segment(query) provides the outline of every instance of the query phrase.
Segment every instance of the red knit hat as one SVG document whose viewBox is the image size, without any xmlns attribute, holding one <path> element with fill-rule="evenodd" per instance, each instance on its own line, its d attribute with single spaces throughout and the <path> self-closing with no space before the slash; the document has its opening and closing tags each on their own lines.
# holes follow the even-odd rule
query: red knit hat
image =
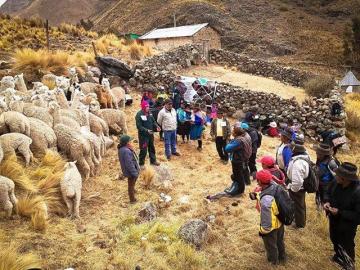
<svg viewBox="0 0 360 270">
<path fill-rule="evenodd" d="M 256 161 L 267 166 L 271 166 L 275 165 L 276 161 L 275 160 L 272 156 L 264 156 L 262 157 Z"/>
<path fill-rule="evenodd" d="M 147 107 L 149 107 L 149 103 L 147 101 L 143 100 L 141 103 L 141 107 L 143 110 Z"/>
<path fill-rule="evenodd" d="M 265 170 L 261 170 L 256 173 L 256 178 L 261 184 L 265 184 L 265 185 L 270 183 L 273 178 L 272 174 L 269 171 Z"/>
</svg>

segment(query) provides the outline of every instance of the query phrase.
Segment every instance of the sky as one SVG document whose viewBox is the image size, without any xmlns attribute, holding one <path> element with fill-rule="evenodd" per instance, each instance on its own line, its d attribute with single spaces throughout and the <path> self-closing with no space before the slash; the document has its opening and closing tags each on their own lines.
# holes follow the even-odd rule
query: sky
<svg viewBox="0 0 360 270">
<path fill-rule="evenodd" d="M 5 1 L 7 0 L 0 0 L 0 7 Z"/>
</svg>

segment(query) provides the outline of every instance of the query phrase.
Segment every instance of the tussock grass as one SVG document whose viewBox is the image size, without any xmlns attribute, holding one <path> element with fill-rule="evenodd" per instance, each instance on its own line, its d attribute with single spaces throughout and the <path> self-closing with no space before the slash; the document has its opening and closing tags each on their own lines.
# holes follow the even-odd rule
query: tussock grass
<svg viewBox="0 0 360 270">
<path fill-rule="evenodd" d="M 351 131 L 357 131 L 357 133 L 360 133 L 360 94 L 358 93 L 354 93 L 346 95 L 345 100 L 345 104 L 347 116 L 346 124 L 348 129 Z"/>
<path fill-rule="evenodd" d="M 141 173 L 141 177 L 142 181 L 143 184 L 146 189 L 150 189 L 151 185 L 154 181 L 155 175 L 155 170 L 150 166 L 146 166 L 145 170 Z"/>
<path fill-rule="evenodd" d="M 4 248 L 0 250 L 0 270 L 25 270 L 38 268 L 39 269 L 42 267 L 41 262 L 41 260 L 36 256 L 32 254 L 19 254 L 14 246 L 9 246 L 11 247 Z"/>
</svg>

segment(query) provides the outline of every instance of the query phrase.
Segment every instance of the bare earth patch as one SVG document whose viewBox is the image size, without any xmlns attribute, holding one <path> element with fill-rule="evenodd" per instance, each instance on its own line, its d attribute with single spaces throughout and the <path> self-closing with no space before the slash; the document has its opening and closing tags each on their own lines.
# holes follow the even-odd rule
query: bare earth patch
<svg viewBox="0 0 360 270">
<path fill-rule="evenodd" d="M 292 86 L 272 79 L 259 76 L 256 76 L 226 68 L 216 65 L 210 65 L 208 66 L 196 66 L 186 70 L 178 72 L 178 75 L 197 77 L 205 77 L 212 80 L 219 82 L 229 83 L 235 86 L 239 86 L 249 90 L 266 92 L 267 93 L 275 93 L 283 98 L 288 99 L 295 97 L 299 104 L 305 100 L 306 96 L 304 89 Z"/>
</svg>

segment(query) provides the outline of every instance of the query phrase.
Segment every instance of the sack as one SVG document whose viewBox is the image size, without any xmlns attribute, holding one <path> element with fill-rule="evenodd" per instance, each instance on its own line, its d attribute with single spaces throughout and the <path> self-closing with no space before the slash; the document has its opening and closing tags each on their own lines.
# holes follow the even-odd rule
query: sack
<svg viewBox="0 0 360 270">
<path fill-rule="evenodd" d="M 307 158 L 299 157 L 298 160 L 303 160 L 307 162 L 309 167 L 309 173 L 308 177 L 304 179 L 303 186 L 304 190 L 308 193 L 314 193 L 318 191 L 319 185 L 319 179 L 316 172 L 317 171 L 316 166 L 311 160 Z"/>
<path fill-rule="evenodd" d="M 275 199 L 279 213 L 276 217 L 285 225 L 291 225 L 295 217 L 295 206 L 287 191 L 281 186 L 276 184 L 274 194 L 264 194 L 260 197 L 262 197 L 266 195 L 272 195 Z"/>
</svg>

